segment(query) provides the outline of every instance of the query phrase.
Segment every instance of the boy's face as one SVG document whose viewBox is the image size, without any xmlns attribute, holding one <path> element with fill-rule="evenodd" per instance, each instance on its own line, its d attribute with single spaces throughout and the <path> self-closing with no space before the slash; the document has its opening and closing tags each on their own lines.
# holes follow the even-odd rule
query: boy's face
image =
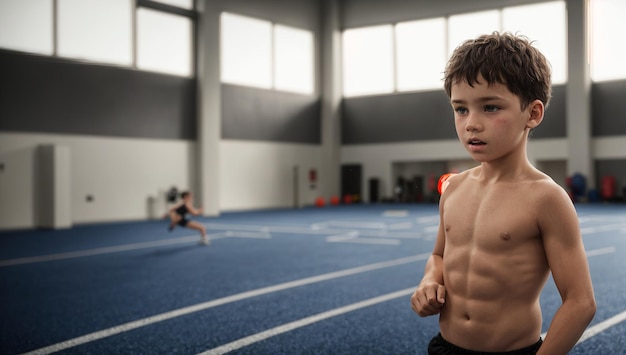
<svg viewBox="0 0 626 355">
<path fill-rule="evenodd" d="M 451 103 L 454 113 L 456 131 L 460 141 L 473 159 L 479 162 L 488 162 L 501 158 L 526 147 L 525 143 L 530 129 L 535 127 L 540 123 L 543 116 L 543 104 L 537 99 L 522 111 L 519 97 L 510 92 L 504 84 L 488 84 L 481 76 L 473 87 L 463 81 L 453 84 L 451 88 Z"/>
</svg>

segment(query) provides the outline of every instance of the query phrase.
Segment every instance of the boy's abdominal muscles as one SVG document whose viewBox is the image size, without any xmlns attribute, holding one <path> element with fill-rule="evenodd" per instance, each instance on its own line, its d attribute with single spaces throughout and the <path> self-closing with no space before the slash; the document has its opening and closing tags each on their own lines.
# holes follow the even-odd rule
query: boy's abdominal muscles
<svg viewBox="0 0 626 355">
<path fill-rule="evenodd" d="M 539 300 L 540 291 L 546 279 L 536 272 L 522 273 L 500 270 L 491 270 L 472 267 L 456 270 L 448 266 L 444 275 L 446 290 L 446 302 L 440 313 L 440 328 L 443 337 L 451 343 L 470 350 L 481 351 L 510 351 L 526 347 L 537 342 L 541 332 L 542 318 Z"/>
</svg>

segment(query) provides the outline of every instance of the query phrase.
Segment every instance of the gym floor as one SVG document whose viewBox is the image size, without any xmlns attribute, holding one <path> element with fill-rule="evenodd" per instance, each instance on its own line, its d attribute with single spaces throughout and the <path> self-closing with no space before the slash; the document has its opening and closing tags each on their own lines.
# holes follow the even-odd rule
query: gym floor
<svg viewBox="0 0 626 355">
<path fill-rule="evenodd" d="M 425 354 L 427 343 L 438 331 L 437 317 L 420 318 L 411 311 L 410 296 L 421 278 L 425 261 L 432 249 L 438 222 L 437 206 L 433 204 L 379 204 L 229 213 L 213 218 L 194 218 L 206 225 L 212 243 L 208 247 L 199 245 L 200 236 L 194 231 L 180 228 L 168 233 L 166 220 L 76 226 L 66 230 L 5 231 L 0 234 L 0 353 L 127 354 Z M 579 204 L 577 208 L 593 280 L 598 307 L 595 318 L 571 354 L 626 354 L 626 204 Z M 541 296 L 545 332 L 560 303 L 560 296 L 550 279 Z"/>
</svg>

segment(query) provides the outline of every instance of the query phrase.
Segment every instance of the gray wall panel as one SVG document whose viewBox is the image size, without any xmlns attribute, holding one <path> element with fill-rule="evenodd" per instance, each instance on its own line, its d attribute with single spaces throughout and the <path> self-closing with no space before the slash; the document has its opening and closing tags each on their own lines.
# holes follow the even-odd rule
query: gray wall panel
<svg viewBox="0 0 626 355">
<path fill-rule="evenodd" d="M 342 109 L 343 114 L 342 123 L 342 144 L 387 143 L 444 139 L 456 139 L 452 110 L 445 92 L 441 90 L 389 95 L 371 96 L 344 99 Z M 565 86 L 554 86 L 553 91 L 553 99 L 546 112 L 544 121 L 533 133 L 533 138 L 561 138 L 566 136 L 565 117 Z"/>
<path fill-rule="evenodd" d="M 1 50 L 0 55 L 0 68 L 2 79 L 0 83 L 0 131 L 37 132 L 170 139 L 195 139 L 196 92 L 194 79 L 178 77 L 109 66 L 79 63 L 56 58 L 31 55 Z"/>
<path fill-rule="evenodd" d="M 567 135 L 566 110 L 566 88 L 563 84 L 558 86 L 553 86 L 552 99 L 544 115 L 544 119 L 540 126 L 535 129 L 532 134 L 532 137 L 537 138 L 565 138 Z"/>
<path fill-rule="evenodd" d="M 442 139 L 456 139 L 453 117 L 445 91 L 435 91 L 377 96 L 372 96 L 344 99 L 342 106 L 342 144 L 386 143 L 408 141 Z"/>
<path fill-rule="evenodd" d="M 593 136 L 605 136 L 626 135 L 626 106 L 624 103 L 626 96 L 626 80 L 620 80 L 610 82 L 594 83 L 592 86 L 592 128 Z"/>
<path fill-rule="evenodd" d="M 314 35 L 315 59 L 315 95 L 302 95 L 226 84 L 222 84 L 222 139 L 233 139 L 321 144 L 321 114 L 320 99 L 321 63 L 320 59 L 321 45 L 321 2 L 317 0 L 293 0 L 289 1 L 275 0 L 219 0 L 224 11 L 257 18 L 281 24 L 312 31 Z"/>
<path fill-rule="evenodd" d="M 222 139 L 231 139 L 251 140 L 321 144 L 320 105 L 320 100 L 318 96 L 294 94 L 233 85 L 222 84 Z"/>
</svg>

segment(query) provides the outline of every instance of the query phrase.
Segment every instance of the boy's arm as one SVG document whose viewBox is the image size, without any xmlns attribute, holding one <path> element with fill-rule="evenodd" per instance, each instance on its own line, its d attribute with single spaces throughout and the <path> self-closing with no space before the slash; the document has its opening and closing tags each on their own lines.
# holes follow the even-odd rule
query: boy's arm
<svg viewBox="0 0 626 355">
<path fill-rule="evenodd" d="M 423 278 L 411 298 L 411 302 L 412 308 L 419 316 L 424 317 L 434 315 L 439 313 L 445 302 L 445 288 L 443 278 L 443 254 L 445 243 L 445 235 L 442 227 L 443 225 L 442 217 L 443 213 L 442 209 L 443 203 L 440 203 L 440 221 L 434 249 L 426 264 Z"/>
<path fill-rule="evenodd" d="M 539 227 L 541 231 L 546 255 L 554 280 L 562 299 L 562 305 L 557 311 L 550 325 L 544 342 L 537 354 L 565 354 L 572 349 L 594 316 L 596 308 L 593 289 L 587 261 L 576 212 L 570 199 L 560 187 L 551 187 L 555 190 L 545 193 L 540 205 L 539 218 Z"/>
</svg>

